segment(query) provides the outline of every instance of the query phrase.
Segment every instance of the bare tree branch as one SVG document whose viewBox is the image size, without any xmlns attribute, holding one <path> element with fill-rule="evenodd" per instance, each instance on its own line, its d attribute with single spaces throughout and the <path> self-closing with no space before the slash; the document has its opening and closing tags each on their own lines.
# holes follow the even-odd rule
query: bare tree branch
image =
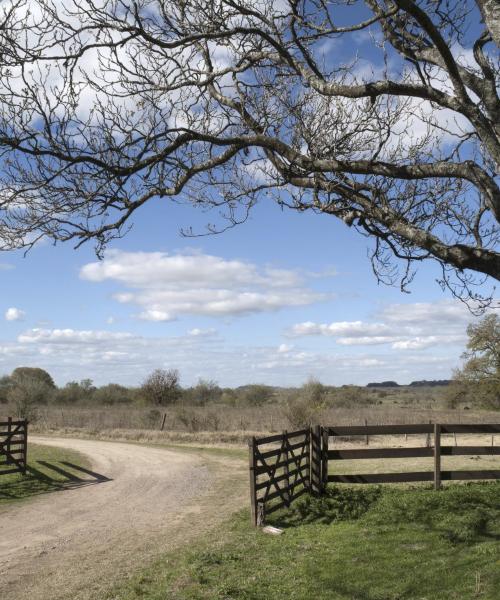
<svg viewBox="0 0 500 600">
<path fill-rule="evenodd" d="M 365 0 L 363 11 L 349 0 L 286 0 L 278 3 L 271 0 L 185 0 L 181 2 L 149 0 L 6 0 L 0 7 L 0 249 L 30 248 L 42 237 L 81 244 L 93 239 L 99 254 L 109 241 L 126 233 L 136 210 L 154 197 L 178 199 L 222 212 L 222 222 L 207 226 L 210 234 L 244 221 L 253 205 L 267 195 L 282 206 L 337 217 L 373 241 L 372 262 L 377 278 L 407 288 L 419 263 L 432 258 L 442 266 L 441 284 L 475 306 L 489 302 L 474 290 L 487 277 L 500 280 L 500 191 L 498 175 L 500 162 L 499 35 L 498 4 L 487 0 Z"/>
</svg>

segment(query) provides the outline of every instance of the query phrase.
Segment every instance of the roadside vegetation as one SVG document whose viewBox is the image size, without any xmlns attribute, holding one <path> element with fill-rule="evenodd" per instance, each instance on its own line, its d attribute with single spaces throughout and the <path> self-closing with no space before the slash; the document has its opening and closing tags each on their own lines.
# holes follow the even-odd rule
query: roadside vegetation
<svg viewBox="0 0 500 600">
<path fill-rule="evenodd" d="M 497 600 L 500 587 L 500 483 L 474 484 L 446 486 L 439 493 L 424 487 L 330 487 L 324 498 L 305 498 L 298 501 L 291 510 L 273 515 L 271 523 L 285 531 L 281 536 L 268 535 L 250 526 L 247 511 L 243 511 L 214 536 L 201 541 L 196 547 L 164 556 L 148 569 L 136 575 L 113 591 L 106 600 L 206 600 L 280 600 L 284 598 L 299 600 L 416 600 L 446 600 L 480 598 L 484 600 Z"/>
<path fill-rule="evenodd" d="M 82 485 L 88 476 L 82 469 L 90 469 L 90 464 L 87 457 L 76 451 L 36 444 L 29 442 L 27 474 L 23 475 L 19 473 L 3 475 L 0 480 L 0 506 L 31 498 L 38 495 Z"/>
</svg>

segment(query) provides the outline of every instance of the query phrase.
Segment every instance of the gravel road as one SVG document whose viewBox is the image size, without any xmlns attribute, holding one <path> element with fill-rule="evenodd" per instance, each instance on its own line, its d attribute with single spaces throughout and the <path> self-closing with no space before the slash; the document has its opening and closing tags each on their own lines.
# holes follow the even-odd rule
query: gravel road
<svg viewBox="0 0 500 600">
<path fill-rule="evenodd" d="M 181 452 L 132 444 L 61 438 L 41 438 L 32 436 L 30 440 L 34 443 L 70 448 L 82 452 L 90 458 L 95 476 L 90 473 L 77 473 L 84 482 L 78 487 L 42 495 L 29 502 L 0 508 L 0 596 L 14 600 L 98 599 L 115 581 L 127 576 L 141 564 L 145 564 L 161 551 L 176 547 L 211 526 L 234 506 L 221 504 L 216 500 L 217 489 L 228 476 L 227 459 L 202 456 L 199 452 Z"/>
</svg>

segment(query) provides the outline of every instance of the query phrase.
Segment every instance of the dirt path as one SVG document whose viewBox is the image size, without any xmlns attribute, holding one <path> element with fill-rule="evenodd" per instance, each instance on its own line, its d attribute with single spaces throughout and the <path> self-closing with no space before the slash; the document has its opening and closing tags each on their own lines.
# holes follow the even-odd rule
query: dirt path
<svg viewBox="0 0 500 600">
<path fill-rule="evenodd" d="M 89 474 L 78 474 L 88 483 L 81 487 L 48 494 L 32 501 L 0 509 L 0 596 L 14 600 L 57 600 L 65 598 L 98 600 L 117 579 L 127 576 L 161 552 L 187 542 L 201 532 L 213 526 L 244 501 L 245 476 L 242 463 L 225 457 L 207 456 L 195 451 L 182 452 L 131 444 L 87 440 L 32 437 L 32 442 L 74 449 L 85 454 L 92 460 L 92 471 L 108 480 Z M 218 492 L 227 487 L 229 477 L 237 480 L 221 501 Z"/>
</svg>

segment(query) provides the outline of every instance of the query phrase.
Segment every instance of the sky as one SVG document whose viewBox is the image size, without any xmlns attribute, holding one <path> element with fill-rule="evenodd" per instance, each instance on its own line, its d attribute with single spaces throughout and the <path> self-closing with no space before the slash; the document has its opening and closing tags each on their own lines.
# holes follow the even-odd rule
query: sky
<svg viewBox="0 0 500 600">
<path fill-rule="evenodd" d="M 183 386 L 193 385 L 200 378 L 213 380 L 226 387 L 256 382 L 284 386 L 300 385 L 311 376 L 331 385 L 365 384 L 371 381 L 395 380 L 402 384 L 421 379 L 445 379 L 451 376 L 465 347 L 467 324 L 475 320 L 465 306 L 444 293 L 435 281 L 440 272 L 430 263 L 419 270 L 408 295 L 396 288 L 376 284 L 367 255 L 369 241 L 329 216 L 281 211 L 275 204 L 263 202 L 255 208 L 247 222 L 219 235 L 184 238 L 179 229 L 191 226 L 200 233 L 214 216 L 185 205 L 154 201 L 138 213 L 132 229 L 125 238 L 112 242 L 100 262 L 89 245 L 74 251 L 71 245 L 38 244 L 25 258 L 19 251 L 0 254 L 0 374 L 7 374 L 20 365 L 45 368 L 60 386 L 71 380 L 89 378 L 99 385 L 111 382 L 138 386 L 154 368 L 178 368 Z"/>
<path fill-rule="evenodd" d="M 183 227 L 202 233 L 206 224 L 218 220 L 216 215 L 167 200 L 152 200 L 133 216 L 133 229 L 122 239 L 111 242 L 102 260 L 98 261 L 90 244 L 74 251 L 70 243 L 54 246 L 48 243 L 37 244 L 26 256 L 16 251 L 0 253 L 0 376 L 22 365 L 47 369 L 59 386 L 69 381 L 91 378 L 97 386 L 111 382 L 138 386 L 155 368 L 178 369 L 184 386 L 195 384 L 200 378 L 216 381 L 221 387 L 255 383 L 294 387 L 313 377 L 326 384 L 338 385 L 393 380 L 403 384 L 422 379 L 448 379 L 459 365 L 467 339 L 466 327 L 478 319 L 436 283 L 441 270 L 431 263 L 421 265 L 408 293 L 376 283 L 367 254 L 372 243 L 330 216 L 290 212 L 264 200 L 253 209 L 247 222 L 219 235 L 184 238 L 179 233 Z M 358 34 L 357 45 L 370 51 L 371 37 Z M 381 65 L 360 61 L 369 74 Z M 343 51 L 338 45 L 323 51 L 335 55 Z"/>
</svg>

